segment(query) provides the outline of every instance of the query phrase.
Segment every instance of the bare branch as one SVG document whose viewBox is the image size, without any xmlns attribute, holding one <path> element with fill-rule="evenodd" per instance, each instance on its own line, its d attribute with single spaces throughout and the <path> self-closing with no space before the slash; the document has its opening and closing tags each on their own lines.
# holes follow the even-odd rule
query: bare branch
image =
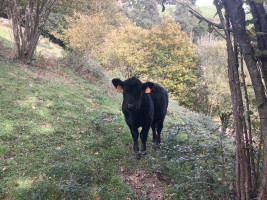
<svg viewBox="0 0 267 200">
<path fill-rule="evenodd" d="M 166 0 L 162 0 L 162 12 L 166 11 L 165 10 L 165 7 L 164 2 L 165 4 Z"/>
<path fill-rule="evenodd" d="M 188 8 L 189 8 L 189 12 L 193 15 L 200 20 L 205 22 L 209 24 L 214 27 L 221 29 L 223 29 L 223 26 L 220 24 L 215 23 L 209 20 L 204 17 L 198 12 L 192 8 L 192 7 L 185 3 L 177 2 L 179 4 Z M 233 32 L 232 31 L 231 28 L 229 31 Z M 219 32 L 218 33 L 222 36 Z"/>
</svg>

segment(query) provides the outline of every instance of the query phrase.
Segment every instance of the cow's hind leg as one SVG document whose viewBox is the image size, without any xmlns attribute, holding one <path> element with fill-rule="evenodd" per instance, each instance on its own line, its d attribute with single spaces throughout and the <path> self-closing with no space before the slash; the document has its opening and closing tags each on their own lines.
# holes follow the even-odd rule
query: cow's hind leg
<svg viewBox="0 0 267 200">
<path fill-rule="evenodd" d="M 150 126 L 146 127 L 143 127 L 141 132 L 140 135 L 142 143 L 141 153 L 144 154 L 146 153 L 146 144 L 148 136 L 148 134 Z"/>
<path fill-rule="evenodd" d="M 157 132 L 156 145 L 159 146 L 161 142 L 161 132 L 163 128 L 163 120 L 161 121 L 157 124 Z"/>
<path fill-rule="evenodd" d="M 153 125 L 152 125 L 153 139 L 153 143 L 156 143 L 156 136 L 157 138 L 156 128 L 155 124 Z"/>
<path fill-rule="evenodd" d="M 135 153 L 139 153 L 139 151 L 138 138 L 139 134 L 137 129 L 130 129 L 131 131 L 132 137 L 134 141 L 134 145 L 133 148 Z"/>
</svg>

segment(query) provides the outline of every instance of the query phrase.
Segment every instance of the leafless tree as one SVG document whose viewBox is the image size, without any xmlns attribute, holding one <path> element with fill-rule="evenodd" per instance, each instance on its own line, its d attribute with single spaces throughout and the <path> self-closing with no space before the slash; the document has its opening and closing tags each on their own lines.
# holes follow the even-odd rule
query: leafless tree
<svg viewBox="0 0 267 200">
<path fill-rule="evenodd" d="M 58 0 L 26 0 L 26 2 L 23 6 L 19 0 L 9 0 L 8 3 L 9 16 L 12 21 L 13 34 L 14 38 L 14 48 L 13 50 L 14 54 L 14 58 L 24 61 L 28 62 L 32 59 L 34 54 L 42 31 L 46 25 L 49 15 L 52 11 Z"/>
<path fill-rule="evenodd" d="M 259 53 L 255 48 L 255 43 L 252 42 L 246 30 L 245 18 L 245 14 L 243 6 L 244 0 L 214 0 L 221 23 L 222 24 L 215 24 L 206 19 L 191 8 L 191 13 L 197 18 L 210 24 L 214 29 L 216 28 L 223 29 L 225 34 L 224 38 L 226 38 L 228 55 L 228 68 L 229 82 L 231 91 L 233 111 L 236 136 L 236 195 L 237 199 L 250 199 L 258 190 L 258 199 L 263 199 L 267 197 L 267 114 L 267 101 L 266 96 L 267 74 L 267 14 L 262 3 L 257 3 L 252 0 L 248 1 L 253 16 L 257 39 L 257 46 Z M 245 147 L 249 149 L 252 142 L 252 137 L 250 124 L 247 126 L 243 117 L 244 111 L 242 100 L 242 94 L 240 94 L 240 84 L 238 76 L 237 47 L 236 49 L 237 44 L 239 46 L 249 72 L 253 87 L 260 118 L 262 139 L 264 152 L 263 161 L 262 182 L 260 190 L 258 185 L 258 180 L 259 166 L 255 170 L 254 155 L 247 151 L 245 151 Z M 220 8 L 225 8 L 225 14 L 223 15 Z M 254 186 L 254 192 L 250 187 L 253 182 Z M 253 171 L 253 181 L 251 181 L 251 171 Z M 247 103 L 245 108 L 249 109 Z M 259 147 L 261 149 L 261 142 Z"/>
</svg>

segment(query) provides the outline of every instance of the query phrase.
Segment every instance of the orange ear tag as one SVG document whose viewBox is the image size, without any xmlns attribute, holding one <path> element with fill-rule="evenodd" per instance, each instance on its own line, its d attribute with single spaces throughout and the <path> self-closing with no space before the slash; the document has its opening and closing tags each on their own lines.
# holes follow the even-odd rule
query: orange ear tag
<svg viewBox="0 0 267 200">
<path fill-rule="evenodd" d="M 117 91 L 122 91 L 123 90 L 122 86 L 118 85 L 117 87 Z"/>
<path fill-rule="evenodd" d="M 149 94 L 151 91 L 151 90 L 148 86 L 145 91 L 145 93 Z"/>
</svg>

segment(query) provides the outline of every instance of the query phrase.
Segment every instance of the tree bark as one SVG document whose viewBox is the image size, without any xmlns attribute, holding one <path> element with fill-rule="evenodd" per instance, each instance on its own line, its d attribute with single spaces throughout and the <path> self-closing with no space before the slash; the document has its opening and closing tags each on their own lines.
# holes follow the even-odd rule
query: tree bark
<svg viewBox="0 0 267 200">
<path fill-rule="evenodd" d="M 33 57 L 40 37 L 41 33 L 47 22 L 49 14 L 50 14 L 57 1 L 58 0 L 46 0 L 41 2 L 40 0 L 27 0 L 24 12 L 21 10 L 17 0 L 9 0 L 8 2 L 9 14 L 12 21 L 13 33 L 15 45 L 14 46 L 14 54 L 15 52 L 14 58 L 27 62 L 31 60 Z"/>
<path fill-rule="evenodd" d="M 244 72 L 244 66 L 243 54 L 241 53 L 240 65 L 241 67 L 241 76 L 243 80 L 242 85 L 243 83 L 243 88 L 244 92 L 245 100 L 247 114 L 246 115 L 247 122 L 247 126 L 246 130 L 248 135 L 247 136 L 248 139 L 246 139 L 247 141 L 246 140 L 248 155 L 248 161 L 250 169 L 248 169 L 251 174 L 252 171 L 251 178 L 252 191 L 251 192 L 253 197 L 256 194 L 258 183 L 257 184 L 255 161 L 255 157 L 253 147 L 253 143 L 251 122 L 250 111 L 249 98 L 246 83 L 246 79 L 245 81 L 246 76 Z"/>
<path fill-rule="evenodd" d="M 265 50 L 267 50 L 267 13 L 266 13 L 264 8 L 263 3 L 257 3 L 253 1 L 249 1 L 250 8 L 254 21 L 255 19 L 254 26 L 257 33 L 256 35 L 257 37 L 257 42 L 259 50 L 263 52 Z M 267 86 L 267 52 L 266 54 L 262 54 L 259 58 L 260 62 L 261 61 L 263 76 L 265 82 L 265 86 Z"/>
<path fill-rule="evenodd" d="M 237 51 L 234 51 L 230 33 L 229 30 L 230 25 L 228 19 L 225 20 L 222 14 L 220 6 L 218 0 L 215 0 L 216 9 L 218 14 L 225 33 L 226 39 L 228 58 L 228 72 L 229 82 L 231 94 L 233 114 L 234 118 L 234 122 L 236 137 L 236 193 L 237 199 L 248 200 L 249 198 L 249 192 L 247 164 L 247 160 L 245 152 L 243 133 L 244 110 L 241 90 L 240 85 L 239 75 L 238 68 L 238 63 L 236 57 Z"/>
<path fill-rule="evenodd" d="M 261 130 L 263 135 L 264 145 L 264 156 L 263 167 L 264 169 L 262 175 L 262 184 L 260 192 L 257 199 L 261 199 L 266 196 L 267 176 L 267 117 L 267 103 L 265 94 L 265 90 L 263 82 L 262 82 L 260 73 L 257 67 L 257 62 L 254 56 L 255 51 L 254 50 L 245 28 L 245 13 L 243 7 L 243 0 L 225 0 L 224 3 L 226 12 L 228 13 L 232 26 L 234 35 L 240 47 L 243 54 L 251 79 L 255 95 L 259 113 L 261 125 Z"/>
</svg>

